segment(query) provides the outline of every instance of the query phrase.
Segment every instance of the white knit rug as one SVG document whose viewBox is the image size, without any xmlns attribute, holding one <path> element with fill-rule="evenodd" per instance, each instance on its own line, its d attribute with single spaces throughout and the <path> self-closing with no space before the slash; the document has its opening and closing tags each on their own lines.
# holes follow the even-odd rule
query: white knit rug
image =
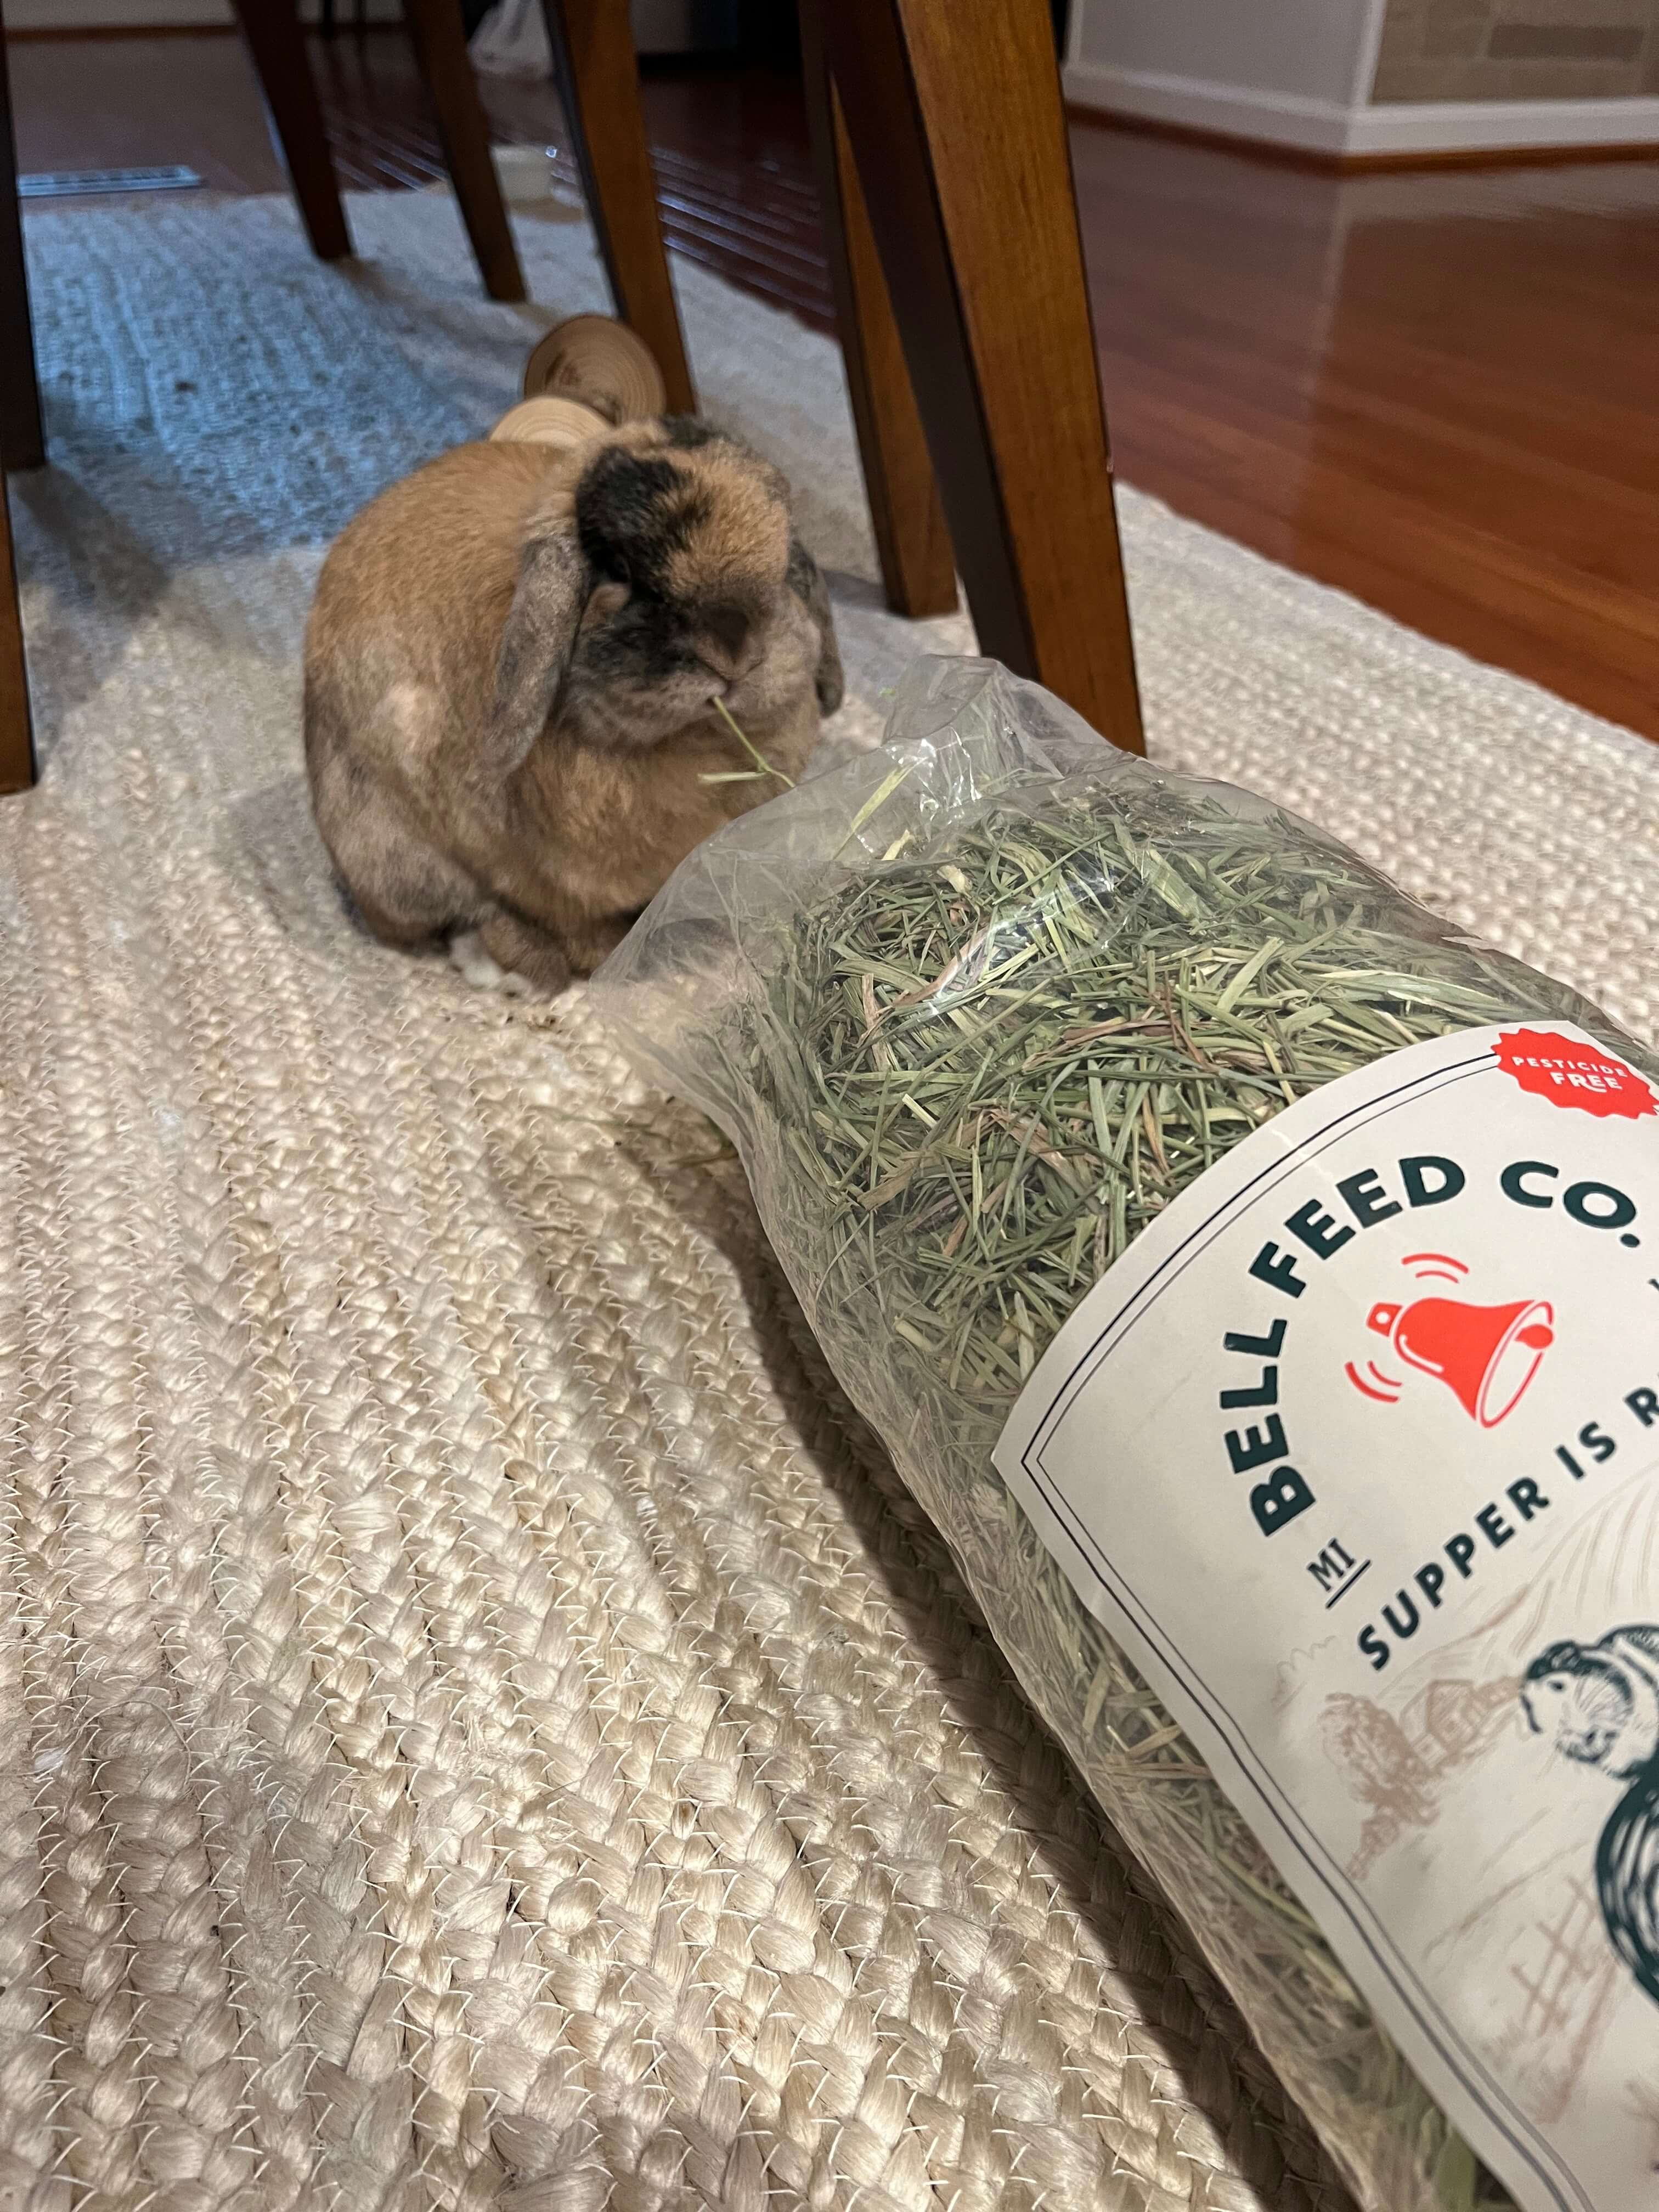
<svg viewBox="0 0 1659 2212">
<path fill-rule="evenodd" d="M 945 1554 L 819 1372 L 804 1367 L 739 1179 L 702 1126 L 627 1080 L 580 1009 L 507 1006 L 353 934 L 311 832 L 298 757 L 297 641 L 323 543 L 382 483 L 501 411 L 537 328 L 603 297 L 580 228 L 524 226 L 538 313 L 483 304 L 447 202 L 392 195 L 353 204 L 363 266 L 321 270 L 275 201 L 32 216 L 29 233 L 54 468 L 13 483 L 46 781 L 0 811 L 0 2204 L 34 2211 L 500 2205 L 512 2211 L 1338 2207 L 1341 2194 L 1178 1926 L 1139 1886 L 979 1630 Z M 1441 651 L 1126 494 L 1123 511 L 1154 749 L 1271 790 L 1352 839 L 1433 902 L 1578 983 L 1650 1036 L 1658 1022 L 1659 750 Z M 921 633 L 880 612 L 835 349 L 690 267 L 681 289 L 704 395 L 785 465 L 836 586 L 854 696 L 837 734 L 868 742 L 892 678 L 921 643 L 967 642 L 961 623 Z"/>
</svg>

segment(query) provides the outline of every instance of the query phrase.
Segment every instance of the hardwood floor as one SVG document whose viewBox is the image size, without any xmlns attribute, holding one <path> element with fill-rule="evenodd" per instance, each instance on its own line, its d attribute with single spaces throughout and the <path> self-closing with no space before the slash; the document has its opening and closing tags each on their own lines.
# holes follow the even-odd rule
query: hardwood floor
<svg viewBox="0 0 1659 2212">
<path fill-rule="evenodd" d="M 1659 738 L 1659 163 L 1331 177 L 1208 149 L 1084 125 L 1073 137 L 1103 380 L 1120 471 L 1127 479 L 1286 565 L 1348 591 L 1406 623 Z"/>
<path fill-rule="evenodd" d="M 1118 472 L 1176 508 L 1424 630 L 1659 739 L 1659 161 L 1339 177 L 1079 120 L 1073 155 Z M 780 70 L 701 68 L 647 70 L 644 99 L 672 244 L 821 328 L 830 327 L 830 292 L 798 86 Z M 256 94 L 234 40 L 202 39 L 12 43 L 20 160 L 25 168 L 183 161 L 228 191 L 281 190 Z M 424 184 L 439 173 L 436 142 L 402 37 L 390 32 L 314 43 L 343 182 L 357 188 Z M 560 118 L 551 88 L 486 80 L 483 89 L 500 137 L 560 144 Z"/>
</svg>

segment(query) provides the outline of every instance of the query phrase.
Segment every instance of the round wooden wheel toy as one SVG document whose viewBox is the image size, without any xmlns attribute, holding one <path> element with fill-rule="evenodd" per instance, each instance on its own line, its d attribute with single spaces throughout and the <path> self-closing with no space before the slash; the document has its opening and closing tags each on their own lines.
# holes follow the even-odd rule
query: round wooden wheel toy
<svg viewBox="0 0 1659 2212">
<path fill-rule="evenodd" d="M 570 450 L 605 434 L 611 426 L 604 416 L 577 400 L 556 397 L 539 396 L 517 404 L 490 431 L 490 441 L 535 442 Z"/>
<path fill-rule="evenodd" d="M 662 414 L 666 405 L 665 386 L 654 358 L 642 340 L 624 325 L 602 314 L 585 314 L 564 321 L 546 333 L 532 352 L 524 375 L 524 395 L 526 401 L 544 398 L 585 402 L 617 422 L 642 419 Z"/>
</svg>

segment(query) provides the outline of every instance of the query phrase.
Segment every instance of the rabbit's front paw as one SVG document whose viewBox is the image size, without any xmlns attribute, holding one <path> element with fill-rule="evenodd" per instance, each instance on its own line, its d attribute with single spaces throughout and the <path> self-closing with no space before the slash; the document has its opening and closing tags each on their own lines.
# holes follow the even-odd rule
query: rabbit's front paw
<svg viewBox="0 0 1659 2212">
<path fill-rule="evenodd" d="M 449 940 L 449 958 L 465 981 L 475 988 L 514 996 L 528 995 L 531 987 L 524 976 L 502 968 L 489 951 L 479 930 L 458 931 Z"/>
</svg>

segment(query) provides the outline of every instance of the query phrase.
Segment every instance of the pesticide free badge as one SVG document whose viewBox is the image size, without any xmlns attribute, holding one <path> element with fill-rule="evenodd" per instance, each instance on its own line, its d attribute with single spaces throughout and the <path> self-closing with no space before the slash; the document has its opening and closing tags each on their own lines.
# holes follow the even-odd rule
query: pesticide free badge
<svg viewBox="0 0 1659 2212">
<path fill-rule="evenodd" d="M 1583 1497 L 1659 1461 L 1659 1121 L 1646 1079 L 1582 1031 L 1473 1030 L 1404 1050 L 1291 1106 L 1184 1193 L 1091 1292 L 1039 1366 L 997 1454 L 1086 1600 L 1106 1598 L 1200 1646 L 1213 1639 L 1193 1617 L 1196 1586 L 1213 1630 L 1217 1585 L 1269 1606 L 1294 1646 L 1330 1645 L 1323 1615 L 1365 1674 L 1382 1673 L 1459 1600 L 1526 1577 L 1526 1557 Z"/>
</svg>

